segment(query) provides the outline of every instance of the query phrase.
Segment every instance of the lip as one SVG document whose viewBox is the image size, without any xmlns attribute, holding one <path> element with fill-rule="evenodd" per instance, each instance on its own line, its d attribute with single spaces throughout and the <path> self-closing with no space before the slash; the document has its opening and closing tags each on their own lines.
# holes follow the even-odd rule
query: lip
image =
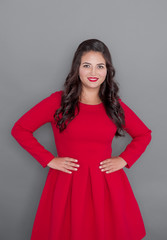
<svg viewBox="0 0 167 240">
<path fill-rule="evenodd" d="M 98 79 L 99 78 L 93 77 L 89 77 L 88 80 L 92 82 L 96 82 Z"/>
</svg>

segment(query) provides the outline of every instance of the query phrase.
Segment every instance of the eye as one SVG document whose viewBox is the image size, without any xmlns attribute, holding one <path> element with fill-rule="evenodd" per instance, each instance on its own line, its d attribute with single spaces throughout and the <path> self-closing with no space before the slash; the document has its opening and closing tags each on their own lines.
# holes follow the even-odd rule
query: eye
<svg viewBox="0 0 167 240">
<path fill-rule="evenodd" d="M 82 66 L 85 68 L 89 68 L 91 66 L 87 64 L 86 64 Z"/>
<path fill-rule="evenodd" d="M 98 66 L 99 69 L 103 69 L 105 67 L 102 65 L 98 65 Z"/>
</svg>

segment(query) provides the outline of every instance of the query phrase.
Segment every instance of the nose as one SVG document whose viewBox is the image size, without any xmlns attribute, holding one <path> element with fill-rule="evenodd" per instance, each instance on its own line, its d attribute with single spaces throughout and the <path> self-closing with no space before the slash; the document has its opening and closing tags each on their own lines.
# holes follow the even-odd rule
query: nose
<svg viewBox="0 0 167 240">
<path fill-rule="evenodd" d="M 97 75 L 96 74 L 96 70 L 93 66 L 90 71 L 90 74 L 93 76 Z"/>
</svg>

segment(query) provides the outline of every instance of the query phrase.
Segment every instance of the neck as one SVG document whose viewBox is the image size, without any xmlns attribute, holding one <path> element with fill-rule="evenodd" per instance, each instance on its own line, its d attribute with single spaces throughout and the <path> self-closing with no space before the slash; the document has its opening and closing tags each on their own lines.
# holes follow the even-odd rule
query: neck
<svg viewBox="0 0 167 240">
<path fill-rule="evenodd" d="M 99 88 L 95 89 L 88 89 L 82 88 L 82 89 L 81 93 L 79 97 L 79 101 L 84 102 L 97 103 L 101 102 L 101 98 L 100 100 L 98 93 L 99 95 Z"/>
</svg>

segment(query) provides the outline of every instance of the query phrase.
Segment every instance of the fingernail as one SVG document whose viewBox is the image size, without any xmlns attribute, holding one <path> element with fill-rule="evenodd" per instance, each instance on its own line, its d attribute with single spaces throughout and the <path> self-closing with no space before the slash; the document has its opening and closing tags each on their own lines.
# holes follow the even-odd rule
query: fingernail
<svg viewBox="0 0 167 240">
<path fill-rule="evenodd" d="M 75 158 L 75 162 L 78 162 L 77 158 L 76 160 Z"/>
<path fill-rule="evenodd" d="M 102 164 L 102 162 L 99 163 Z"/>
</svg>

